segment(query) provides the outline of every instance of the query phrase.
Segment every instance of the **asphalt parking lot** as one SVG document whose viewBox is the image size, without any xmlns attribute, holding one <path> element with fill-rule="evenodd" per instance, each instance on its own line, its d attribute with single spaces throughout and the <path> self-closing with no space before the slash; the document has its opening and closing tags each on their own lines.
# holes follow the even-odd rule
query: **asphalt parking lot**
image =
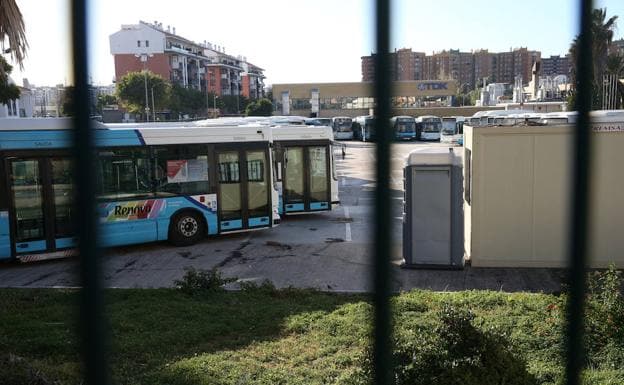
<svg viewBox="0 0 624 385">
<path fill-rule="evenodd" d="M 279 287 L 301 287 L 344 292 L 368 292 L 372 287 L 373 206 L 375 183 L 375 144 L 356 142 L 346 142 L 346 154 L 343 160 L 340 150 L 336 150 L 341 205 L 329 212 L 286 217 L 277 228 L 210 238 L 190 247 L 175 247 L 165 242 L 114 248 L 105 251 L 103 279 L 106 287 L 133 288 L 173 287 L 176 279 L 181 279 L 188 268 L 205 269 L 218 268 L 225 277 L 235 277 L 242 281 L 261 282 L 268 279 Z M 552 292 L 560 290 L 564 271 L 549 269 L 478 269 L 466 267 L 463 271 L 401 269 L 402 245 L 403 164 L 410 151 L 427 146 L 442 146 L 438 143 L 422 143 L 416 142 L 393 145 L 391 183 L 392 195 L 390 211 L 393 219 L 391 260 L 392 264 L 392 289 L 397 292 L 418 288 L 445 291 L 472 289 L 484 289 L 510 291 L 535 291 Z M 62 259 L 29 264 L 9 263 L 0 265 L 0 287 L 77 287 L 77 259 Z"/>
</svg>

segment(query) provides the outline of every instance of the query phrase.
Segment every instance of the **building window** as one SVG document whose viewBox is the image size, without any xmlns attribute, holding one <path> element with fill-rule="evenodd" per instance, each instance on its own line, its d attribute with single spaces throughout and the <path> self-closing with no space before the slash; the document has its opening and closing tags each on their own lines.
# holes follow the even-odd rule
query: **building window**
<svg viewBox="0 0 624 385">
<path fill-rule="evenodd" d="M 145 42 L 145 47 L 149 47 L 149 42 L 147 39 Z"/>
<path fill-rule="evenodd" d="M 139 40 L 137 40 L 137 47 L 141 47 L 141 41 Z"/>
</svg>

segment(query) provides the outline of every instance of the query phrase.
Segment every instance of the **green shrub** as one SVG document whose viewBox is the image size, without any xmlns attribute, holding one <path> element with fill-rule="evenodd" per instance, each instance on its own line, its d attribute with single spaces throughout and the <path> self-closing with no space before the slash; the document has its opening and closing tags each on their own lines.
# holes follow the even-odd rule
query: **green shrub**
<svg viewBox="0 0 624 385">
<path fill-rule="evenodd" d="M 588 365 L 593 366 L 611 368 L 621 365 L 624 360 L 624 322 L 624 297 L 622 293 L 622 272 L 617 270 L 612 264 L 607 270 L 594 272 L 588 275 L 588 285 L 585 324 L 586 332 L 585 339 L 588 356 Z"/>
<path fill-rule="evenodd" d="M 492 329 L 485 332 L 473 326 L 475 315 L 469 311 L 446 304 L 437 314 L 439 321 L 433 331 L 424 327 L 413 330 L 397 327 L 395 331 L 393 356 L 394 372 L 394 382 L 399 385 L 486 385 L 490 384 L 531 385 L 538 383 L 536 378 L 528 372 L 526 362 L 511 352 L 505 334 Z M 369 347 L 366 355 L 361 358 L 360 364 L 363 368 L 354 382 L 371 383 L 372 373 L 372 351 Z"/>
<path fill-rule="evenodd" d="M 187 294 L 192 295 L 215 292 L 221 292 L 225 290 L 223 286 L 238 279 L 236 278 L 223 278 L 221 273 L 215 268 L 207 271 L 205 270 L 197 270 L 191 267 L 186 269 L 186 273 L 181 280 L 175 280 L 174 283 L 178 289 Z"/>
</svg>

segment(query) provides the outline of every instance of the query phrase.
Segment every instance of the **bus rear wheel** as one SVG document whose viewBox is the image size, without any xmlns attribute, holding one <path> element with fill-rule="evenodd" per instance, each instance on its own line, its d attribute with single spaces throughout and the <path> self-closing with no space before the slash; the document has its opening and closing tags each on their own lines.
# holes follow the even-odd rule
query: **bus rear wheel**
<svg viewBox="0 0 624 385">
<path fill-rule="evenodd" d="M 169 237 L 170 242 L 176 246 L 186 246 L 195 244 L 204 237 L 206 233 L 205 229 L 205 225 L 203 220 L 198 213 L 190 211 L 186 211 L 175 215 L 170 222 Z"/>
</svg>

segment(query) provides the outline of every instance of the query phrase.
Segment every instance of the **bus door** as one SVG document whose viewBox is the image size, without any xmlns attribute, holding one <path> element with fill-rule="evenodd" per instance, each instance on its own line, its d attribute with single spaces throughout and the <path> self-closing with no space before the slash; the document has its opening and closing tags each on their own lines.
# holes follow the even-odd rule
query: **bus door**
<svg viewBox="0 0 624 385">
<path fill-rule="evenodd" d="M 49 253 L 74 247 L 76 244 L 72 228 L 73 218 L 73 176 L 70 158 L 8 158 L 6 165 L 9 177 L 10 211 L 11 230 L 14 255 L 17 257 L 29 254 Z"/>
<path fill-rule="evenodd" d="M 284 148 L 283 204 L 285 213 L 289 213 L 328 210 L 331 208 L 328 145 L 313 146 L 289 146 Z"/>
<path fill-rule="evenodd" d="M 220 232 L 223 232 L 271 226 L 272 210 L 270 188 L 270 170 L 266 148 L 250 149 L 230 148 L 218 148 L 216 152 L 218 177 L 218 204 L 219 226 Z"/>
</svg>

